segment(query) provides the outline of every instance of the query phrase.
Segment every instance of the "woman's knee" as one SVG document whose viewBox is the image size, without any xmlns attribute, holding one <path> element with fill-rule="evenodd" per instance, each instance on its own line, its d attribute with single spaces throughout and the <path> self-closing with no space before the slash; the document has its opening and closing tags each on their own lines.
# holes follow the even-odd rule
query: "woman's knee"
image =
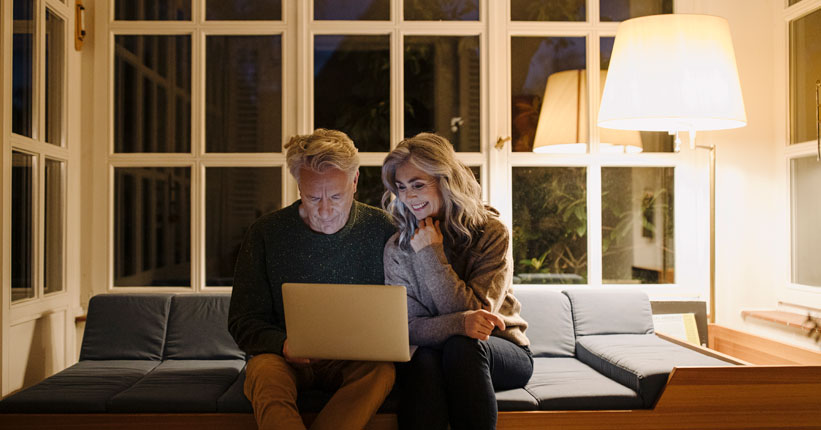
<svg viewBox="0 0 821 430">
<path fill-rule="evenodd" d="M 478 364 L 487 363 L 489 357 L 486 343 L 475 339 L 464 336 L 452 336 L 444 343 L 442 353 L 442 358 L 443 368 L 450 369 Z"/>
</svg>

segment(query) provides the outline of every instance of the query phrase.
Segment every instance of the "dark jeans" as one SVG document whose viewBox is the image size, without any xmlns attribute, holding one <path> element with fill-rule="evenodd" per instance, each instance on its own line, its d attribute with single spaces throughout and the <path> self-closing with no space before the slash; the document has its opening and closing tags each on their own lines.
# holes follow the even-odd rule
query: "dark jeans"
<svg viewBox="0 0 821 430">
<path fill-rule="evenodd" d="M 447 340 L 441 349 L 418 347 L 410 362 L 398 366 L 398 380 L 401 393 L 398 417 L 400 429 L 446 429 L 449 422 L 452 429 L 495 429 L 497 416 L 496 391 L 523 387 L 531 377 L 533 370 L 533 360 L 529 350 L 503 339 L 491 336 L 488 341 L 481 341 L 463 336 L 453 336 Z"/>
</svg>

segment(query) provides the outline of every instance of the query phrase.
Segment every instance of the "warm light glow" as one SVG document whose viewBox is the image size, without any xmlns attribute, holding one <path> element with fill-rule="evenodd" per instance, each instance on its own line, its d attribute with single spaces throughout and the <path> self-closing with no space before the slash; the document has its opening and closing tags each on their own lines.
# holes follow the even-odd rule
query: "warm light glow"
<svg viewBox="0 0 821 430">
<path fill-rule="evenodd" d="M 728 22 L 718 16 L 670 14 L 642 17 L 624 21 L 618 28 L 598 118 L 598 126 L 626 130 L 663 131 L 692 131 L 736 128 L 746 125 L 746 117 Z"/>
<path fill-rule="evenodd" d="M 586 70 L 569 70 L 551 74 L 548 78 L 533 145 L 533 151 L 541 153 L 582 154 L 587 152 L 588 134 L 587 81 Z M 600 151 L 608 153 L 635 153 L 643 151 L 639 132 L 607 129 L 600 129 Z M 600 70 L 599 96 L 607 76 L 607 70 Z"/>
</svg>

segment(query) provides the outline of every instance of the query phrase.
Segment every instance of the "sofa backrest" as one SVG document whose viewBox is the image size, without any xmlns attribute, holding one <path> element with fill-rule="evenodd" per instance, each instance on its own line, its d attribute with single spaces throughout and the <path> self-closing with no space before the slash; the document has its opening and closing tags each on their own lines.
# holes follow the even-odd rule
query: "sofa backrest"
<svg viewBox="0 0 821 430">
<path fill-rule="evenodd" d="M 166 325 L 170 309 L 172 294 L 101 294 L 91 298 L 88 308 L 87 319 L 81 349 L 80 360 L 161 360 L 166 331 Z"/>
<path fill-rule="evenodd" d="M 573 322 L 576 336 L 615 334 L 650 334 L 654 333 L 651 306 L 648 296 L 642 290 L 621 288 L 613 289 L 599 289 L 579 288 L 562 291 L 570 299 Z"/>
<path fill-rule="evenodd" d="M 535 357 L 573 357 L 575 353 L 575 337 L 570 302 L 568 298 L 561 293 L 539 286 L 532 286 L 516 285 L 514 289 L 514 295 L 522 304 L 521 315 L 528 323 L 526 334 L 531 343 L 530 348 Z"/>
<path fill-rule="evenodd" d="M 238 347 L 227 329 L 227 322 L 230 299 L 230 293 L 218 293 L 214 294 L 179 294 L 172 297 L 165 346 L 164 359 L 203 359 L 207 360 L 230 359 L 244 359 L 245 355 Z"/>
</svg>

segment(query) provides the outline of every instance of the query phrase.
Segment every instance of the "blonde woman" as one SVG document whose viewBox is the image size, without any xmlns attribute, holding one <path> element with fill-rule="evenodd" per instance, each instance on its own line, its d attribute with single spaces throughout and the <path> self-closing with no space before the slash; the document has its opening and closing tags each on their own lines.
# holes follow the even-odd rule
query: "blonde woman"
<svg viewBox="0 0 821 430">
<path fill-rule="evenodd" d="M 401 393 L 399 416 L 400 428 L 446 429 L 449 423 L 453 429 L 495 429 L 497 413 L 495 391 L 523 387 L 532 375 L 533 361 L 525 331 L 527 324 L 519 314 L 521 306 L 511 291 L 512 267 L 508 251 L 509 235 L 496 210 L 482 203 L 479 185 L 471 171 L 456 159 L 452 145 L 445 139 L 435 134 L 423 133 L 403 141 L 386 157 L 382 170 L 382 180 L 387 190 L 383 197 L 383 205 L 390 214 L 399 231 L 387 241 L 384 253 L 385 283 L 407 286 L 410 343 L 419 346 L 410 363 L 399 367 L 399 381 Z"/>
</svg>

